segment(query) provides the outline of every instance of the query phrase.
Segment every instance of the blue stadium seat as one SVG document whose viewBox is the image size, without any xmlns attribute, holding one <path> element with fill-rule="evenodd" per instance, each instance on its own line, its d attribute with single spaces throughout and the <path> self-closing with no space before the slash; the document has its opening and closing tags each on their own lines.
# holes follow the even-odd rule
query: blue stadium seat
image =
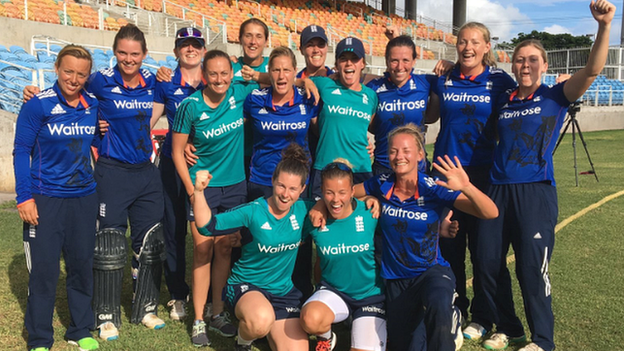
<svg viewBox="0 0 624 351">
<path fill-rule="evenodd" d="M 16 54 L 22 52 L 27 53 L 25 49 L 20 46 L 16 45 L 11 45 L 10 48 L 11 53 L 12 53 Z"/>
</svg>

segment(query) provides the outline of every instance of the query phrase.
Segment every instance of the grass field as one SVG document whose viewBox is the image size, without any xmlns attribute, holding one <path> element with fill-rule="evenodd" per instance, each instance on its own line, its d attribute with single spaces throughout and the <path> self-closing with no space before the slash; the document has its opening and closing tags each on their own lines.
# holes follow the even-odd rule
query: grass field
<svg viewBox="0 0 624 351">
<path fill-rule="evenodd" d="M 580 187 L 575 187 L 571 138 L 567 135 L 555 156 L 555 165 L 559 199 L 559 223 L 555 248 L 550 268 L 555 319 L 555 340 L 559 350 L 624 350 L 622 340 L 624 332 L 619 322 L 624 314 L 624 246 L 621 233 L 624 229 L 624 197 L 615 197 L 594 209 L 576 216 L 579 211 L 611 195 L 624 190 L 624 162 L 622 158 L 624 131 L 584 133 L 600 181 L 596 182 L 592 175 L 579 175 Z M 3 244 L 0 253 L 0 350 L 26 350 L 23 320 L 26 304 L 28 275 L 22 245 L 21 224 L 13 202 L 0 205 L 0 240 Z M 153 331 L 128 323 L 131 297 L 129 272 L 126 272 L 122 299 L 123 323 L 120 340 L 101 344 L 100 350 L 194 350 L 189 338 L 191 321 L 183 323 L 170 321 L 165 306 L 169 296 L 164 286 L 159 313 L 168 323 L 163 330 Z M 69 321 L 63 272 L 57 292 L 57 307 L 54 318 L 55 338 L 55 350 L 75 349 L 62 340 Z M 214 346 L 205 350 L 232 350 L 233 341 L 209 334 Z M 349 350 L 349 331 L 338 325 L 339 346 L 335 350 Z M 580 141 L 577 147 L 579 171 L 586 171 L 590 169 Z M 518 285 L 513 283 L 517 313 L 525 318 Z M 462 350 L 484 350 L 476 342 L 467 342 Z M 267 344 L 257 343 L 258 350 L 268 350 Z M 561 222 L 569 218 L 574 220 L 562 227 Z M 513 262 L 509 267 L 514 275 Z M 513 351 L 519 347 L 509 347 Z"/>
</svg>

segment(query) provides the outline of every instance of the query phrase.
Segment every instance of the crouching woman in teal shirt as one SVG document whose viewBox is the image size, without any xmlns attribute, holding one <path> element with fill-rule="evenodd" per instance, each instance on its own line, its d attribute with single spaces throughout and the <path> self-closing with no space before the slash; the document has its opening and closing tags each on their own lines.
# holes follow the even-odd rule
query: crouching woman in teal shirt
<svg viewBox="0 0 624 351">
<path fill-rule="evenodd" d="M 283 155 L 273 174 L 273 194 L 267 198 L 262 197 L 232 210 L 213 216 L 204 196 L 204 190 L 208 185 L 212 176 L 208 171 L 197 171 L 194 194 L 192 198 L 196 224 L 201 235 L 210 235 L 215 231 L 235 228 L 245 226 L 251 234 L 249 238 L 243 238 L 241 259 L 234 265 L 223 296 L 227 306 L 233 309 L 240 322 L 235 350 L 250 350 L 253 340 L 267 336 L 272 350 L 308 350 L 308 337 L 299 324 L 300 302 L 301 294 L 293 285 L 291 278 L 298 249 L 301 243 L 307 214 L 313 203 L 300 200 L 309 171 L 308 157 L 300 145 L 292 144 L 284 150 Z"/>
</svg>

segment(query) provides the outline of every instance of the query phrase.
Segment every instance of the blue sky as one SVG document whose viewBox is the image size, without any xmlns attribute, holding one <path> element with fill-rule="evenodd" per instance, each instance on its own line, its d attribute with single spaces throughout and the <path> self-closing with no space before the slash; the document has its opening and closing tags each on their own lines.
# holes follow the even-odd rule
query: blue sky
<svg viewBox="0 0 624 351">
<path fill-rule="evenodd" d="M 589 1 L 583 0 L 499 0 L 467 0 L 467 20 L 473 20 L 485 23 L 489 27 L 493 37 L 499 37 L 501 41 L 508 41 L 520 32 L 528 33 L 533 30 L 544 31 L 555 34 L 568 33 L 575 35 L 595 34 L 597 26 L 589 10 Z M 452 23 L 452 0 L 418 0 L 417 12 L 421 15 L 448 23 Z M 610 41 L 612 45 L 620 45 L 620 30 L 622 26 L 622 10 L 624 0 L 613 1 L 617 8 L 616 14 L 612 26 Z M 404 8 L 404 0 L 397 0 L 397 7 Z"/>
</svg>

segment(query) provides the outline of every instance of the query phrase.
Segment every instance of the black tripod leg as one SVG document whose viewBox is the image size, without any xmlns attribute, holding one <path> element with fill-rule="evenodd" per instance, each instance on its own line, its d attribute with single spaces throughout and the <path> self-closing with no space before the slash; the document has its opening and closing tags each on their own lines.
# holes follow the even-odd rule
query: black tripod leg
<svg viewBox="0 0 624 351">
<path fill-rule="evenodd" d="M 567 122 L 567 123 L 564 128 L 560 135 L 555 147 L 553 150 L 553 155 L 554 155 L 561 142 L 566 134 L 566 133 L 572 122 L 572 120 L 569 116 Z"/>
<path fill-rule="evenodd" d="M 574 118 L 574 123 L 578 132 L 581 141 L 584 147 L 584 149 L 591 167 L 593 173 L 597 182 L 599 182 L 595 168 L 590 156 L 588 149 L 581 130 L 577 120 L 575 119 Z"/>
</svg>

